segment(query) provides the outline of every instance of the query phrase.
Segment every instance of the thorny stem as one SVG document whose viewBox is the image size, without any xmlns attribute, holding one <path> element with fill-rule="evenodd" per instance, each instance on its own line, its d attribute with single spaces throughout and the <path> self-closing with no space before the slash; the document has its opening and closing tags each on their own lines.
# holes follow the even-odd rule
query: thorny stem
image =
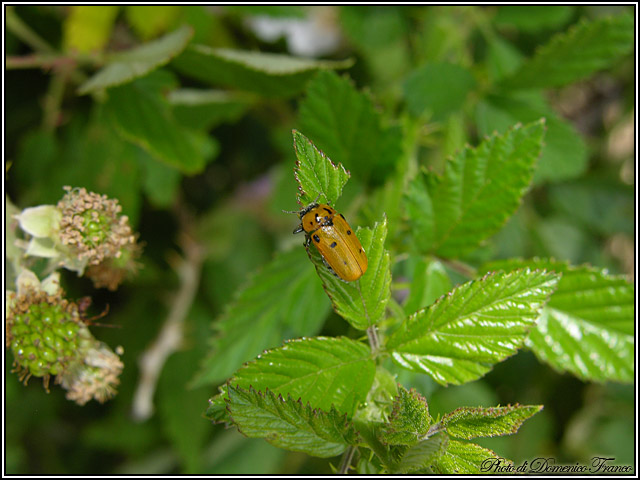
<svg viewBox="0 0 640 480">
<path fill-rule="evenodd" d="M 180 287 L 174 300 L 166 320 L 156 340 L 142 355 L 139 360 L 140 378 L 133 400 L 132 413 L 133 418 L 139 421 L 147 420 L 154 412 L 153 398 L 160 373 L 168 357 L 179 348 L 183 339 L 183 327 L 185 319 L 192 304 L 199 284 L 204 253 L 202 247 L 184 234 L 181 243 L 185 254 L 184 258 L 178 258 L 174 267 L 180 279 Z"/>
<path fill-rule="evenodd" d="M 338 474 L 346 474 L 351 464 L 354 454 L 357 448 L 353 446 L 348 446 L 347 450 L 343 454 Z"/>
</svg>

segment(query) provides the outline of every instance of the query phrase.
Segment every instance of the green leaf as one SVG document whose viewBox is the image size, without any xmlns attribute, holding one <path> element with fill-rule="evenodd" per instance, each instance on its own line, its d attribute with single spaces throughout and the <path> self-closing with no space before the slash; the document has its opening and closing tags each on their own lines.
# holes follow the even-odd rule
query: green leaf
<svg viewBox="0 0 640 480">
<path fill-rule="evenodd" d="M 332 72 L 320 72 L 307 88 L 307 95 L 300 105 L 299 119 L 302 129 L 309 137 L 314 139 L 314 143 L 335 161 L 344 164 L 360 179 L 381 183 L 385 181 L 402 155 L 402 136 L 399 129 L 384 126 L 382 116 L 376 109 L 370 97 L 357 91 L 348 78 L 340 77 Z"/>
<path fill-rule="evenodd" d="M 460 384 L 474 380 L 486 374 L 494 364 L 513 354 L 522 346 L 528 330 L 533 326 L 543 305 L 553 291 L 558 279 L 558 275 L 537 270 L 524 269 L 508 273 L 488 274 L 480 280 L 468 282 L 458 287 L 431 306 L 414 314 L 395 332 L 389 337 L 386 347 L 396 363 L 409 370 L 428 374 L 442 385 Z"/>
<path fill-rule="evenodd" d="M 394 400 L 393 409 L 388 420 L 382 428 L 380 439 L 384 444 L 399 445 L 413 445 L 426 435 L 432 422 L 427 403 L 425 398 L 413 389 L 407 390 L 399 384 L 398 393 Z"/>
<path fill-rule="evenodd" d="M 332 457 L 341 454 L 348 445 L 355 445 L 359 442 L 357 432 L 352 423 L 347 420 L 346 416 L 333 408 L 327 412 L 305 405 L 288 395 L 286 399 L 268 390 L 263 393 L 258 392 L 252 388 L 247 390 L 229 385 L 228 408 L 234 423 L 240 432 L 251 438 L 264 438 L 273 445 L 288 450 L 306 453 L 310 455 L 325 458 Z"/>
<path fill-rule="evenodd" d="M 184 26 L 159 39 L 137 47 L 125 52 L 113 54 L 109 59 L 106 66 L 79 87 L 78 94 L 83 95 L 130 82 L 135 79 L 142 77 L 161 66 L 166 64 L 186 47 L 193 33 L 190 27 Z"/>
<path fill-rule="evenodd" d="M 405 303 L 403 306 L 404 312 L 408 314 L 413 313 L 420 309 L 431 305 L 435 300 L 449 291 L 452 287 L 450 279 L 443 264 L 436 260 L 426 260 L 423 258 L 419 258 L 415 265 L 409 294 Z"/>
<path fill-rule="evenodd" d="M 120 9 L 120 5 L 75 5 L 70 7 L 70 13 L 64 22 L 63 27 L 64 32 L 63 43 L 63 47 L 65 51 L 73 51 L 85 53 L 95 51 L 100 51 L 106 46 L 112 31 L 114 21 Z"/>
<path fill-rule="evenodd" d="M 477 444 L 450 439 L 445 453 L 437 458 L 432 466 L 435 472 L 441 474 L 472 474 L 487 473 L 486 469 L 488 464 L 495 465 L 494 461 L 499 462 L 504 468 L 508 468 L 507 465 L 512 465 L 512 462 L 499 457 L 491 450 L 482 447 Z"/>
<path fill-rule="evenodd" d="M 506 132 L 510 126 L 518 122 L 527 123 L 544 117 L 547 129 L 544 139 L 544 146 L 534 174 L 534 182 L 555 181 L 576 177 L 582 174 L 586 168 L 588 160 L 586 144 L 574 126 L 555 114 L 541 94 L 537 92 L 532 92 L 525 94 L 521 93 L 502 96 L 490 95 L 478 103 L 476 107 L 476 119 L 480 133 L 487 135 L 493 132 Z"/>
<path fill-rule="evenodd" d="M 394 473 L 408 473 L 412 472 L 429 473 L 434 473 L 431 466 L 435 463 L 438 457 L 442 456 L 446 451 L 450 441 L 448 436 L 444 434 L 437 434 L 410 447 L 403 455 L 401 459 L 394 468 Z"/>
<path fill-rule="evenodd" d="M 174 25 L 183 7 L 175 5 L 127 5 L 125 8 L 125 13 L 128 23 L 139 36 L 144 39 L 149 39 L 167 30 L 170 26 Z"/>
<path fill-rule="evenodd" d="M 173 113 L 180 124 L 197 130 L 210 130 L 220 124 L 225 123 L 232 123 L 239 119 L 251 106 L 255 102 L 250 96 L 237 93 L 218 90 L 185 89 L 171 90 L 167 98 L 168 102 L 173 108 Z"/>
<path fill-rule="evenodd" d="M 481 407 L 461 407 L 443 416 L 441 422 L 450 436 L 469 440 L 478 437 L 489 437 L 515 434 L 525 420 L 531 417 L 542 409 L 542 405 L 524 406 L 518 404 L 511 406 L 485 408 Z"/>
<path fill-rule="evenodd" d="M 456 258 L 476 248 L 483 240 L 496 233 L 517 208 L 531 181 L 535 163 L 540 153 L 544 131 L 544 121 L 539 121 L 523 127 L 515 126 L 502 136 L 494 135 L 487 139 L 476 148 L 467 147 L 447 162 L 443 176 L 425 172 L 416 177 L 409 185 L 405 198 L 405 205 L 409 217 L 413 241 L 422 253 L 433 253 L 446 258 Z"/>
<path fill-rule="evenodd" d="M 277 475 L 282 469 L 285 458 L 289 453 L 259 439 L 247 438 L 234 429 L 217 433 L 201 454 L 205 459 L 205 466 L 200 472 L 209 476 L 254 476 Z"/>
<path fill-rule="evenodd" d="M 305 256 L 304 249 L 300 247 L 276 255 L 274 259 L 251 277 L 244 288 L 239 291 L 222 316 L 214 325 L 217 331 L 212 341 L 212 351 L 206 359 L 193 382 L 194 386 L 217 383 L 229 377 L 241 364 L 254 358 L 265 349 L 280 344 L 284 338 L 314 335 L 318 332 L 329 310 L 329 302 L 317 281 L 313 270 Z"/>
<path fill-rule="evenodd" d="M 560 5 L 501 5 L 498 10 L 496 15 L 493 21 L 500 27 L 511 27 L 525 32 L 529 32 L 533 33 L 561 27 L 568 21 L 569 21 L 575 10 L 574 6 Z"/>
<path fill-rule="evenodd" d="M 338 411 L 351 417 L 360 403 L 364 401 L 373 382 L 376 368 L 369 346 L 345 337 L 317 337 L 299 339 L 286 342 L 284 346 L 265 352 L 255 360 L 246 364 L 235 373 L 228 383 L 246 388 L 252 387 L 263 392 L 267 388 L 277 395 L 290 396 L 321 410 L 329 411 L 333 406 Z"/>
<path fill-rule="evenodd" d="M 476 85 L 473 75 L 464 67 L 455 64 L 440 62 L 442 63 L 431 63 L 417 69 L 410 74 L 404 84 L 404 95 L 408 109 L 413 115 L 420 116 L 426 111 L 432 113 L 434 120 L 442 120 L 449 114 L 459 109 L 463 106 L 468 94 Z"/>
<path fill-rule="evenodd" d="M 301 91 L 314 73 L 319 70 L 348 68 L 354 63 L 350 60 L 340 61 L 318 60 L 296 57 L 278 54 L 220 48 L 213 48 L 203 45 L 191 45 L 172 63 L 178 70 L 186 75 L 212 85 L 222 85 L 237 89 L 255 92 L 265 96 L 284 97 L 293 96 Z"/>
<path fill-rule="evenodd" d="M 635 321 L 634 284 L 620 276 L 609 275 L 606 271 L 588 266 L 570 266 L 566 263 L 542 259 L 494 262 L 487 265 L 482 269 L 509 269 L 527 266 L 531 268 L 543 268 L 563 273 L 557 289 L 544 309 L 536 326 L 530 333 L 525 344 L 542 360 L 561 372 L 567 371 L 584 380 L 634 382 L 634 335 Z"/>
<path fill-rule="evenodd" d="M 549 201 L 553 208 L 575 221 L 579 222 L 587 228 L 602 235 L 611 235 L 622 232 L 634 236 L 635 228 L 633 220 L 635 205 L 634 186 L 624 184 L 617 179 L 607 179 L 600 176 L 595 176 L 591 178 L 583 178 L 571 183 L 565 183 L 550 186 L 548 193 Z"/>
<path fill-rule="evenodd" d="M 209 404 L 204 416 L 216 423 L 221 423 L 223 422 L 230 423 L 230 418 L 226 409 L 227 388 L 225 387 L 219 387 L 220 393 L 209 399 Z"/>
<path fill-rule="evenodd" d="M 311 141 L 298 131 L 293 130 L 295 152 L 298 160 L 294 169 L 295 177 L 299 185 L 298 202 L 302 205 L 307 205 L 315 201 L 319 194 L 325 200 L 334 204 L 341 195 L 342 190 L 350 175 L 341 164 L 335 165 L 323 152 L 319 151 Z"/>
<path fill-rule="evenodd" d="M 182 177 L 179 171 L 170 167 L 163 163 L 155 161 L 155 159 L 141 149 L 138 158 L 144 173 L 142 176 L 142 187 L 149 200 L 155 207 L 162 208 L 167 208 L 174 204 L 178 193 Z"/>
<path fill-rule="evenodd" d="M 187 174 L 197 173 L 203 169 L 206 161 L 201 149 L 200 143 L 203 139 L 199 138 L 195 132 L 183 128 L 173 117 L 169 106 L 159 90 L 155 86 L 150 76 L 126 85 L 110 89 L 108 99 L 105 105 L 105 113 L 109 115 L 119 133 L 127 140 L 141 147 L 156 159 Z"/>
<path fill-rule="evenodd" d="M 582 21 L 565 32 L 554 36 L 549 42 L 538 49 L 535 55 L 511 76 L 505 79 L 502 86 L 509 88 L 546 88 L 563 86 L 584 78 L 611 65 L 622 56 L 632 51 L 634 39 L 634 19 L 632 15 L 625 14 L 591 21 Z"/>
<path fill-rule="evenodd" d="M 498 35 L 494 35 L 488 39 L 486 63 L 490 80 L 494 83 L 517 70 L 523 61 L 523 56 L 516 47 Z"/>
<path fill-rule="evenodd" d="M 185 412 L 198 412 L 202 407 L 202 399 L 208 389 L 189 389 L 186 385 L 188 378 L 184 375 L 184 371 L 192 371 L 199 358 L 199 351 L 192 349 L 175 352 L 167 359 L 167 363 L 163 366 L 162 373 L 158 383 L 157 401 L 158 411 L 163 430 L 171 442 L 174 452 L 178 454 L 183 462 L 185 473 L 194 473 L 201 471 L 203 457 L 201 453 L 206 443 L 208 443 L 210 427 L 202 419 L 200 415 L 185 415 Z"/>
<path fill-rule="evenodd" d="M 374 225 L 373 229 L 365 228 L 360 228 L 355 232 L 368 256 L 368 268 L 364 275 L 354 282 L 347 283 L 339 279 L 330 272 L 324 264 L 316 248 L 311 245 L 307 250 L 325 289 L 332 302 L 334 310 L 356 329 L 363 330 L 382 321 L 385 317 L 385 311 L 390 295 L 390 287 L 391 279 L 389 254 L 384 248 L 387 230 L 386 218 L 383 221 Z"/>
</svg>

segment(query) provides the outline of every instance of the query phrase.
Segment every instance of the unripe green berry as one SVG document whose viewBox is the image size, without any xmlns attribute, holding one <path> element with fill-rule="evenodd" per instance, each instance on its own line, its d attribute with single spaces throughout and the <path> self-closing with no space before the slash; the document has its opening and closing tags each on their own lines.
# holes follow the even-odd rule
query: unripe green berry
<svg viewBox="0 0 640 480">
<path fill-rule="evenodd" d="M 37 350 L 34 346 L 30 345 L 29 345 L 22 347 L 22 357 L 29 362 L 30 362 L 34 361 L 37 357 Z"/>
<path fill-rule="evenodd" d="M 53 349 L 45 347 L 40 349 L 40 355 L 41 359 L 45 361 L 45 362 L 52 363 L 57 361 L 57 355 L 56 353 Z"/>
</svg>

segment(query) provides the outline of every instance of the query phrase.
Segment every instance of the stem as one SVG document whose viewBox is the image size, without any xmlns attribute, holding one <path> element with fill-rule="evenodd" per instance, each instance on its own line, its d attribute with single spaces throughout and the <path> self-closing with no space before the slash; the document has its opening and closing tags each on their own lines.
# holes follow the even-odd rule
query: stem
<svg viewBox="0 0 640 480">
<path fill-rule="evenodd" d="M 376 326 L 374 325 L 369 326 L 366 331 L 371 349 L 374 354 L 379 350 L 379 340 L 377 334 Z"/>
<path fill-rule="evenodd" d="M 58 55 L 49 53 L 45 53 L 41 54 L 33 54 L 22 56 L 10 56 L 6 57 L 5 66 L 7 70 L 26 69 L 32 68 L 49 69 L 60 62 L 62 58 Z"/>
<path fill-rule="evenodd" d="M 472 278 L 476 276 L 476 269 L 462 262 L 455 260 L 446 259 L 440 258 L 440 260 L 452 269 L 457 272 L 469 278 Z"/>
<path fill-rule="evenodd" d="M 43 122 L 45 130 L 53 131 L 60 124 L 63 98 L 66 84 L 70 73 L 68 69 L 65 69 L 52 77 L 49 86 L 48 91 L 44 99 L 43 106 Z"/>
<path fill-rule="evenodd" d="M 444 430 L 444 428 L 441 422 L 431 426 L 426 434 L 419 438 L 420 442 L 421 441 L 425 440 L 434 435 Z"/>
<path fill-rule="evenodd" d="M 183 338 L 183 330 L 184 322 L 194 300 L 199 283 L 203 259 L 203 249 L 191 239 L 184 235 L 181 242 L 186 256 L 175 261 L 175 268 L 180 279 L 180 287 L 174 300 L 166 320 L 156 340 L 142 355 L 139 360 L 140 378 L 133 400 L 132 413 L 133 418 L 139 421 L 147 420 L 154 412 L 153 398 L 160 373 L 168 357 L 181 346 Z"/>
<path fill-rule="evenodd" d="M 23 22 L 15 12 L 13 7 L 8 6 L 5 12 L 6 28 L 26 44 L 30 46 L 35 51 L 45 53 L 54 53 L 55 49 L 52 47 Z"/>
<path fill-rule="evenodd" d="M 356 447 L 352 446 L 348 446 L 347 450 L 343 454 L 338 474 L 346 474 L 349 468 L 356 450 Z"/>
</svg>

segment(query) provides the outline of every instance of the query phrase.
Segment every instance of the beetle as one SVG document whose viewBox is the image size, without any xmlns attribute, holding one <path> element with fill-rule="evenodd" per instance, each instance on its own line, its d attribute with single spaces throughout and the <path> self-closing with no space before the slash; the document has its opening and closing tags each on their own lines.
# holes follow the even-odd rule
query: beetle
<svg viewBox="0 0 640 480">
<path fill-rule="evenodd" d="M 305 232 L 305 247 L 311 243 L 315 245 L 325 264 L 335 276 L 346 282 L 351 282 L 360 278 L 367 270 L 368 260 L 364 249 L 344 216 L 328 204 L 313 202 L 299 211 L 286 213 L 298 213 L 302 223 L 292 232 L 295 234 Z"/>
</svg>

